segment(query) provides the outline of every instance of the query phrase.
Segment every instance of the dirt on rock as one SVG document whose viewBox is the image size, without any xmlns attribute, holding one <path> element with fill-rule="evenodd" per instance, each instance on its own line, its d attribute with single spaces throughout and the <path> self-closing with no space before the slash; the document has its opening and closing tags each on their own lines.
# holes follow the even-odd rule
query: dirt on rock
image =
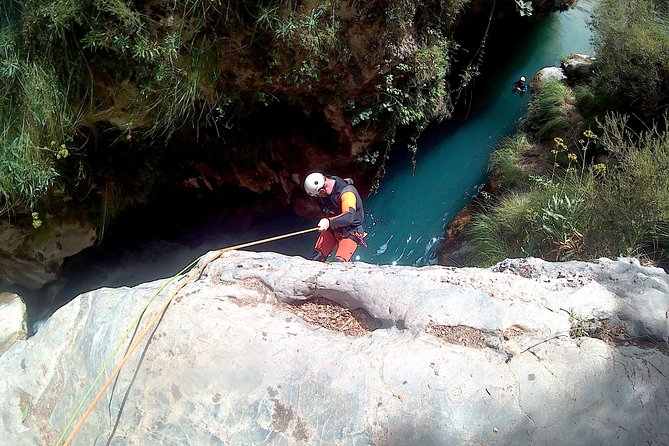
<svg viewBox="0 0 669 446">
<path fill-rule="evenodd" d="M 480 330 L 471 327 L 459 325 L 457 326 L 447 326 L 435 324 L 434 322 L 430 322 L 427 326 L 425 331 L 430 334 L 432 334 L 446 342 L 453 344 L 461 345 L 466 347 L 477 348 L 481 349 L 486 347 L 486 339 L 484 333 Z"/>
<path fill-rule="evenodd" d="M 313 298 L 297 304 L 285 303 L 281 305 L 288 310 L 301 318 L 311 325 L 325 328 L 334 331 L 342 332 L 346 335 L 357 337 L 363 336 L 374 330 L 380 328 L 379 323 L 363 309 L 357 309 L 351 310 L 325 298 Z"/>
</svg>

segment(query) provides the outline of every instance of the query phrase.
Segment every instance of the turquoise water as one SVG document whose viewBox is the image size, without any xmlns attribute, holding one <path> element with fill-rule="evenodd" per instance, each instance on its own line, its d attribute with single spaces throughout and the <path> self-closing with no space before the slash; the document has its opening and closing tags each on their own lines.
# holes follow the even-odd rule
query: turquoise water
<svg viewBox="0 0 669 446">
<path fill-rule="evenodd" d="M 536 71 L 547 66 L 559 66 L 562 56 L 575 53 L 591 54 L 591 32 L 587 24 L 595 0 L 581 0 L 576 8 L 540 19 L 527 28 L 492 29 L 486 50 L 486 65 L 481 70 L 485 75 L 478 78 L 464 96 L 467 101 L 457 106 L 463 110 L 460 116 L 426 130 L 418 141 L 418 151 L 414 175 L 408 150 L 395 148 L 384 178 L 376 195 L 365 198 L 367 239 L 369 247 L 356 250 L 354 260 L 378 264 L 423 265 L 435 263 L 435 251 L 450 219 L 472 200 L 486 179 L 485 168 L 489 155 L 502 137 L 515 133 L 518 119 L 523 115 L 529 95 L 511 94 L 511 84 L 523 75 L 529 80 Z M 317 224 L 288 214 L 256 227 L 243 237 L 244 242 L 304 228 Z M 272 251 L 309 258 L 316 235 L 309 234 L 248 249 L 257 251 Z M 332 172 L 345 177 L 347 172 Z"/>
<path fill-rule="evenodd" d="M 582 0 L 577 8 L 542 19 L 521 35 L 505 30 L 504 37 L 502 45 L 489 44 L 487 51 L 494 66 L 483 69 L 489 76 L 477 80 L 471 89 L 471 107 L 467 115 L 428 130 L 419 138 L 415 176 L 411 172 L 410 159 L 406 151 L 393 159 L 376 195 L 366 199 L 369 248 L 356 251 L 356 260 L 381 264 L 422 265 L 434 263 L 435 248 L 451 218 L 471 200 L 486 180 L 485 167 L 490 153 L 502 136 L 514 134 L 517 121 L 524 112 L 528 95 L 511 94 L 510 85 L 522 75 L 528 79 L 542 67 L 559 65 L 561 56 L 576 53 L 591 54 L 590 30 L 586 23 L 593 3 Z"/>
</svg>

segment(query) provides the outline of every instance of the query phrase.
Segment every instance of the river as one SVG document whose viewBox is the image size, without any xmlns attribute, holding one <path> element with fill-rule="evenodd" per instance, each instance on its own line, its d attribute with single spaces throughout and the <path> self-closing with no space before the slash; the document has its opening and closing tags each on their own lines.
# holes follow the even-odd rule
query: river
<svg viewBox="0 0 669 446">
<path fill-rule="evenodd" d="M 559 66 L 562 56 L 576 53 L 591 54 L 591 31 L 587 25 L 594 1 L 581 0 L 576 8 L 541 19 L 525 30 L 495 29 L 494 22 L 486 52 L 486 64 L 481 71 L 486 74 L 477 79 L 472 89 L 471 107 L 467 111 L 444 125 L 435 126 L 427 130 L 419 140 L 415 175 L 411 175 L 409 154 L 394 158 L 378 193 L 366 201 L 371 222 L 368 239 L 369 249 L 360 251 L 359 261 L 384 264 L 423 265 L 435 262 L 435 250 L 447 224 L 454 215 L 472 200 L 486 179 L 485 169 L 489 155 L 501 138 L 515 132 L 518 120 L 524 112 L 528 95 L 511 94 L 511 84 L 523 75 L 529 80 L 534 73 L 546 66 Z"/>
<path fill-rule="evenodd" d="M 540 19 L 523 29 L 496 28 L 495 21 L 490 30 L 483 73 L 466 92 L 466 105 L 455 119 L 428 128 L 418 140 L 415 175 L 408 150 L 396 149 L 393 153 L 378 192 L 365 200 L 369 247 L 356 251 L 355 260 L 378 264 L 423 265 L 435 263 L 436 249 L 450 219 L 472 199 L 486 180 L 485 168 L 490 152 L 501 138 L 514 132 L 528 100 L 528 95 L 511 94 L 511 85 L 521 74 L 529 78 L 542 67 L 558 65 L 562 56 L 575 53 L 591 54 L 591 32 L 587 24 L 594 0 L 581 0 L 576 8 Z M 29 309 L 29 320 L 42 321 L 60 306 L 82 292 L 103 287 L 129 286 L 171 276 L 195 259 L 208 251 L 315 226 L 316 221 L 308 221 L 288 211 L 285 215 L 275 215 L 242 234 L 227 232 L 219 217 L 192 223 L 167 239 L 135 239 L 123 244 L 91 252 L 64 266 L 62 286 L 48 298 L 25 296 Z M 316 235 L 314 233 L 249 248 L 258 251 L 272 251 L 305 257 L 310 255 Z"/>
</svg>

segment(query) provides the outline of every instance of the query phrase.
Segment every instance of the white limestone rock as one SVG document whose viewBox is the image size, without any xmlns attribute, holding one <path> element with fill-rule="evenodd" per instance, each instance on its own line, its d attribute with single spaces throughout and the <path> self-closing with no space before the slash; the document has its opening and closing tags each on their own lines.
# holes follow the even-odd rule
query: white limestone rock
<svg viewBox="0 0 669 446">
<path fill-rule="evenodd" d="M 23 340 L 27 338 L 27 311 L 26 306 L 21 297 L 15 293 L 2 292 L 0 295 L 0 356 L 18 340 Z"/>
<path fill-rule="evenodd" d="M 574 54 L 564 58 L 561 63 L 561 67 L 568 78 L 574 80 L 581 80 L 589 78 L 592 74 L 593 61 L 595 61 L 595 57 L 582 54 Z"/>
<path fill-rule="evenodd" d="M 532 78 L 530 84 L 530 88 L 535 91 L 541 91 L 548 82 L 556 80 L 561 82 L 567 79 L 567 77 L 563 69 L 560 67 L 548 66 L 550 67 L 545 67 L 536 72 Z"/>
<path fill-rule="evenodd" d="M 659 337 L 669 334 L 665 313 L 669 312 L 669 277 L 662 271 L 625 259 L 614 261 L 550 263 L 535 259 L 508 260 L 489 270 L 470 268 L 373 266 L 362 263 L 324 264 L 271 253 L 229 252 L 209 265 L 197 280 L 185 286 L 168 309 L 147 345 L 139 348 L 78 433 L 73 444 L 146 445 L 170 444 L 215 445 L 400 445 L 493 444 L 607 445 L 660 444 L 669 442 L 669 358 Z M 159 281 L 130 288 L 104 289 L 82 295 L 56 313 L 32 339 L 14 344 L 0 359 L 0 403 L 5 409 L 0 421 L 0 438 L 13 445 L 54 444 L 88 387 L 118 345 L 122 354 L 128 342 L 119 343 L 145 304 L 164 284 Z M 353 309 L 364 308 L 380 327 L 357 338 L 306 323 L 288 304 L 314 298 L 325 298 Z M 655 349 L 643 344 L 613 345 L 597 338 L 570 338 L 570 315 L 595 320 L 601 318 L 656 340 Z M 485 342 L 474 347 L 435 334 L 434 327 L 463 327 L 481 334 Z M 171 284 L 150 304 L 139 325 L 143 327 L 175 284 Z M 26 404 L 33 408 L 25 418 Z"/>
</svg>

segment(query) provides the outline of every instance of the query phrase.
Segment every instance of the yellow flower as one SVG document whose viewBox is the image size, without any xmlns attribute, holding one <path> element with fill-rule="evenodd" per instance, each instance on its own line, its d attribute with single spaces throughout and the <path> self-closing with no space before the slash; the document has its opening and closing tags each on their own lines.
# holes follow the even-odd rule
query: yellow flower
<svg viewBox="0 0 669 446">
<path fill-rule="evenodd" d="M 42 222 L 39 218 L 39 214 L 36 212 L 32 212 L 32 225 L 35 229 L 39 228 L 42 224 Z"/>
<path fill-rule="evenodd" d="M 567 150 L 567 147 L 562 138 L 558 137 L 557 136 L 554 140 L 556 147 L 561 150 Z"/>
<path fill-rule="evenodd" d="M 568 159 L 572 161 L 576 161 L 577 160 L 577 156 L 573 153 L 569 153 L 568 155 Z"/>
<path fill-rule="evenodd" d="M 605 176 L 607 171 L 607 167 L 606 164 L 602 163 L 598 163 L 593 166 L 595 174 L 598 175 Z"/>
<path fill-rule="evenodd" d="M 587 138 L 590 139 L 596 139 L 597 137 L 597 135 L 589 129 L 582 134 Z"/>
<path fill-rule="evenodd" d="M 63 145 L 61 149 L 56 153 L 56 158 L 58 159 L 65 158 L 69 155 L 69 151 Z"/>
</svg>

